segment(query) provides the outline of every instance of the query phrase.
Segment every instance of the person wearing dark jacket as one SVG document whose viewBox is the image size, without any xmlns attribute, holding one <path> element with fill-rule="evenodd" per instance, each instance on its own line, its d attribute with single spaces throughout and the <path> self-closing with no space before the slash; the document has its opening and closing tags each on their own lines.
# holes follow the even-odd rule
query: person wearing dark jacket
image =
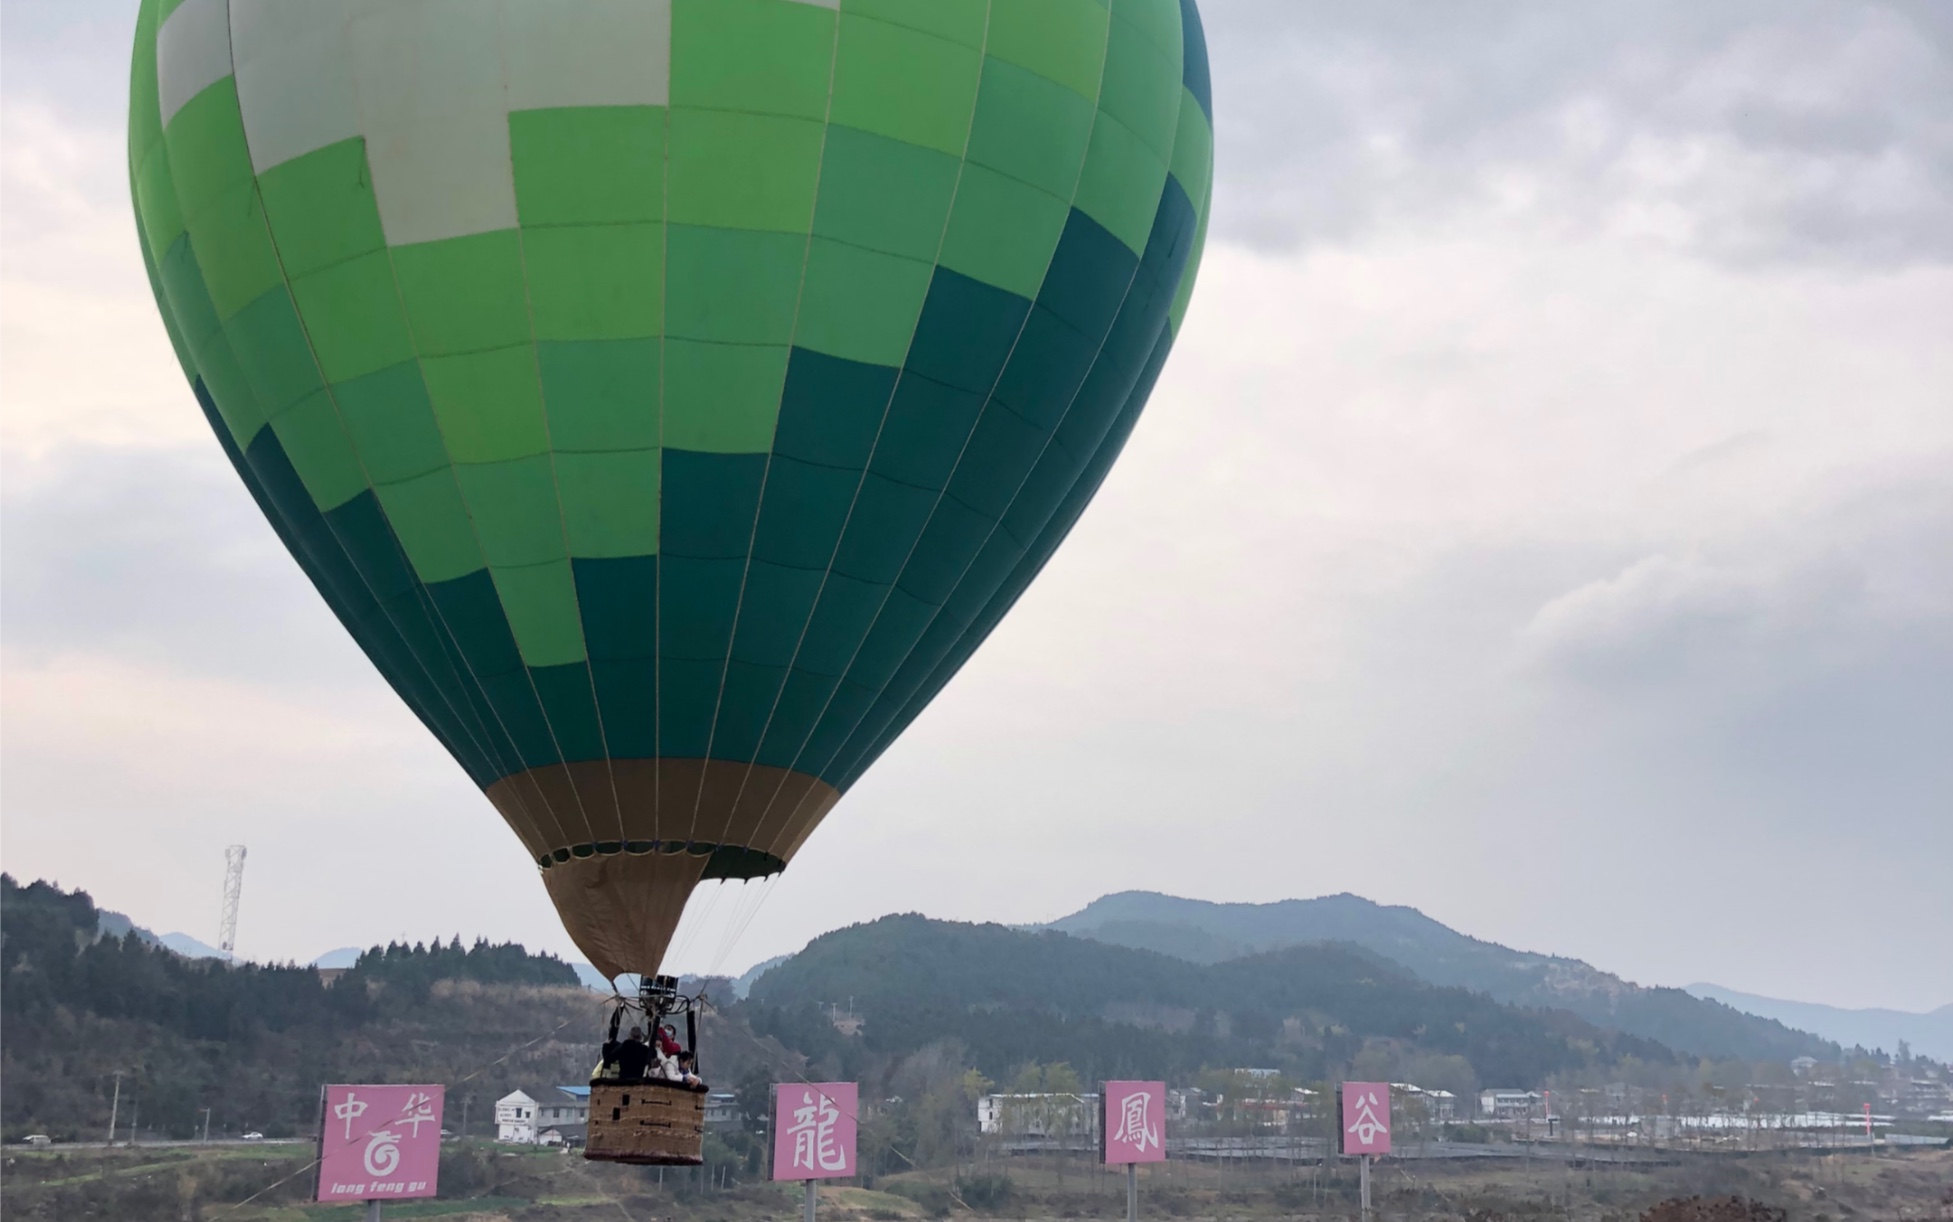
<svg viewBox="0 0 1953 1222">
<path fill-rule="evenodd" d="M 634 1082 L 643 1080 L 645 1072 L 651 1058 L 651 1048 L 643 1041 L 643 1032 L 634 1026 L 625 1041 L 616 1047 L 615 1060 L 619 1070 L 619 1081 Z"/>
</svg>

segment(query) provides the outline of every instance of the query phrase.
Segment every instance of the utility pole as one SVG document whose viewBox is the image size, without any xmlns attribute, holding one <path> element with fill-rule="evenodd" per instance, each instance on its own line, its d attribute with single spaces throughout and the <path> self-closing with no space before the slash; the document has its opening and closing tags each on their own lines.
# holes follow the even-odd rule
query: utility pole
<svg viewBox="0 0 1953 1222">
<path fill-rule="evenodd" d="M 209 1133 L 212 1108 L 208 1107 L 203 1109 L 204 1115 L 204 1123 L 202 1133 L 202 1139 L 203 1143 L 207 1144 L 209 1140 Z"/>
<path fill-rule="evenodd" d="M 139 1091 L 132 1094 L 132 1107 L 131 1126 L 129 1132 L 129 1143 L 132 1148 L 136 1146 L 139 1116 L 139 1104 L 140 1100 Z"/>
<path fill-rule="evenodd" d="M 108 1129 L 107 1145 L 112 1148 L 114 1143 L 114 1135 L 116 1130 L 119 1107 L 119 1090 L 122 1071 L 116 1071 L 114 1075 L 115 1080 L 110 1119 Z"/>
</svg>

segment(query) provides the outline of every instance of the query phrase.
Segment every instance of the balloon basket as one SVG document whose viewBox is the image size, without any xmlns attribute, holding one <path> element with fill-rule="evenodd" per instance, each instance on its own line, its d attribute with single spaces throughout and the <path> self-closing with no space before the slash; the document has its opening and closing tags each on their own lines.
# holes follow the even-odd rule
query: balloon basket
<svg viewBox="0 0 1953 1222">
<path fill-rule="evenodd" d="M 593 1081 L 584 1157 L 590 1160 L 661 1166 L 691 1166 L 703 1163 L 704 1093 L 678 1083 L 647 1081 L 624 1083 Z"/>
</svg>

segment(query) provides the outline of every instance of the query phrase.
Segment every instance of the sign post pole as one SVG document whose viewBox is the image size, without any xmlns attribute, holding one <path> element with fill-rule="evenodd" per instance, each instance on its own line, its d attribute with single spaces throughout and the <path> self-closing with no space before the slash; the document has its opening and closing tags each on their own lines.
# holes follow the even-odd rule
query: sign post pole
<svg viewBox="0 0 1953 1222">
<path fill-rule="evenodd" d="M 1127 1179 L 1127 1222 L 1138 1222 L 1137 1163 L 1128 1163 L 1126 1167 Z"/>
<path fill-rule="evenodd" d="M 1361 1159 L 1359 1176 L 1360 1182 L 1360 1206 L 1362 1217 L 1367 1221 L 1370 1215 L 1371 1208 L 1370 1175 L 1372 1156 L 1365 1153 Z"/>
<path fill-rule="evenodd" d="M 382 1222 L 382 1202 L 378 1200 L 369 1200 L 367 1204 L 365 1222 Z"/>
<path fill-rule="evenodd" d="M 804 1222 L 815 1222 L 817 1203 L 817 1181 L 808 1178 L 805 1182 L 804 1191 Z"/>
</svg>

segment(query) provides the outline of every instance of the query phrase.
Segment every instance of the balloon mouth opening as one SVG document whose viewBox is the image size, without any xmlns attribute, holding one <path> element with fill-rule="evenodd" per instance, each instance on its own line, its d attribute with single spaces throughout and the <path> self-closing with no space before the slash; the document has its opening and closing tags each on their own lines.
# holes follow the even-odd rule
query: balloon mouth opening
<svg viewBox="0 0 1953 1222">
<path fill-rule="evenodd" d="M 700 880 L 744 880 L 769 876 L 785 870 L 785 860 L 775 854 L 745 846 L 692 841 L 613 840 L 584 843 L 555 849 L 536 858 L 538 866 L 545 870 L 578 859 L 625 854 L 640 856 L 658 853 L 673 855 L 683 853 L 708 858 Z"/>
</svg>

